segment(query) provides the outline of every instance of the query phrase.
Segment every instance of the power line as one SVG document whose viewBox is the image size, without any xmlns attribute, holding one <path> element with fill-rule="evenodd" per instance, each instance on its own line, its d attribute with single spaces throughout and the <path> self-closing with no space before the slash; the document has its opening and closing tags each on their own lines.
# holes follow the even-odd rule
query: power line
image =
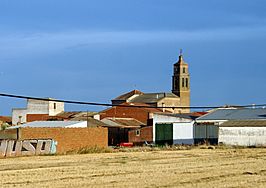
<svg viewBox="0 0 266 188">
<path fill-rule="evenodd" d="M 140 108 L 161 108 L 159 109 L 168 108 L 174 109 L 176 108 L 186 109 L 190 108 L 191 109 L 207 109 L 220 108 L 223 106 L 170 106 L 172 107 L 168 106 L 162 107 L 164 106 L 158 107 L 151 106 L 137 105 L 130 105 L 112 104 L 105 103 L 87 102 L 80 101 L 66 100 L 56 99 L 46 98 L 34 97 L 19 95 L 8 94 L 0 93 L 0 96 L 5 97 L 15 98 L 22 99 L 31 99 L 43 101 L 47 101 L 62 102 L 70 104 L 86 105 L 97 106 L 116 107 L 114 106 L 121 107 Z M 262 107 L 266 106 L 266 104 L 260 104 L 256 105 L 253 104 L 249 105 L 239 105 L 229 106 L 226 108 L 233 107 L 243 108 L 254 107 Z"/>
</svg>

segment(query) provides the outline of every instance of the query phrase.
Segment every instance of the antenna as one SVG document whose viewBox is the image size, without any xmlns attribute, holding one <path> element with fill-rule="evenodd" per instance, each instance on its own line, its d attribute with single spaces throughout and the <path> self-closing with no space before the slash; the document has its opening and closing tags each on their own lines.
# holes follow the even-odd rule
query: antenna
<svg viewBox="0 0 266 188">
<path fill-rule="evenodd" d="M 180 56 L 182 56 L 183 51 L 181 47 L 180 52 Z"/>
</svg>

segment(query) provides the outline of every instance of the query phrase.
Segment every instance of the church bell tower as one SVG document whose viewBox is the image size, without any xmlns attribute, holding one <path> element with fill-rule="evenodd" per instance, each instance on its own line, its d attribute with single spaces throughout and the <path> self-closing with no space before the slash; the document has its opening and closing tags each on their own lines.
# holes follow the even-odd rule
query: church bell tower
<svg viewBox="0 0 266 188">
<path fill-rule="evenodd" d="M 184 106 L 189 107 L 190 105 L 190 77 L 188 68 L 188 64 L 183 60 L 182 50 L 180 50 L 180 53 L 178 62 L 174 64 L 174 69 L 172 79 L 172 93 L 173 93 L 179 97 L 180 97 L 180 106 Z M 185 112 L 189 112 L 190 111 L 189 108 L 186 110 L 184 109 Z"/>
</svg>

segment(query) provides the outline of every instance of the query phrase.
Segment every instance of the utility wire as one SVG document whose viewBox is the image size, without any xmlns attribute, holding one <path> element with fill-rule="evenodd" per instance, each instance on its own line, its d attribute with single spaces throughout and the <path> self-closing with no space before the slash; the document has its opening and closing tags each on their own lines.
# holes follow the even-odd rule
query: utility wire
<svg viewBox="0 0 266 188">
<path fill-rule="evenodd" d="M 165 108 L 169 108 L 173 109 L 177 108 L 186 109 L 190 108 L 191 109 L 207 109 L 220 108 L 223 106 L 170 106 L 172 107 L 168 106 L 162 107 L 164 106 L 158 107 L 151 106 L 137 105 L 130 105 L 112 104 L 104 103 L 86 102 L 78 101 L 66 100 L 56 99 L 46 98 L 34 97 L 18 95 L 8 94 L 0 93 L 0 96 L 5 97 L 15 98 L 22 99 L 31 99 L 43 101 L 47 101 L 62 102 L 70 104 L 87 105 L 97 106 L 116 107 L 114 106 L 121 107 L 140 108 L 161 108 L 159 109 Z M 266 104 L 260 104 L 256 105 L 253 104 L 249 105 L 239 105 L 224 107 L 223 108 L 237 107 L 240 108 L 257 107 L 262 107 L 266 106 Z"/>
</svg>

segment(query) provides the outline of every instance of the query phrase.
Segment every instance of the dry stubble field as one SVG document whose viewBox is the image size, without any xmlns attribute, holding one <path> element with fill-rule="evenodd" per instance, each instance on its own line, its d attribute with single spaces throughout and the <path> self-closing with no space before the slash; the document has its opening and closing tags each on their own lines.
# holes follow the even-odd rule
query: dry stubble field
<svg viewBox="0 0 266 188">
<path fill-rule="evenodd" d="M 172 151 L 129 152 L 92 154 L 72 155 L 46 156 L 24 157 L 16 158 L 0 159 L 0 174 L 2 187 L 126 187 L 200 187 L 266 187 L 266 149 L 260 148 L 252 149 L 199 149 Z"/>
</svg>

